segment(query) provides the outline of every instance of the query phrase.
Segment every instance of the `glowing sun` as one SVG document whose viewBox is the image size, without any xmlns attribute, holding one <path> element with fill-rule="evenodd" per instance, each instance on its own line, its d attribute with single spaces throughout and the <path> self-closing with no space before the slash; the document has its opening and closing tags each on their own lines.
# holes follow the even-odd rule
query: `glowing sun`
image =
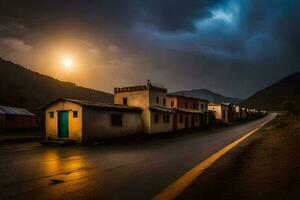
<svg viewBox="0 0 300 200">
<path fill-rule="evenodd" d="M 69 57 L 66 57 L 62 59 L 62 64 L 65 69 L 72 69 L 74 65 L 74 63 L 73 59 Z"/>
</svg>

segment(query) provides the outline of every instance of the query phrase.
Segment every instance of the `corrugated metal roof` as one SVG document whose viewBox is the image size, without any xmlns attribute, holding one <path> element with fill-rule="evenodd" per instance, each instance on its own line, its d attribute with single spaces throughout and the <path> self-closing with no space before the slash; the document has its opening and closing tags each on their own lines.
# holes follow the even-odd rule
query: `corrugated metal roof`
<svg viewBox="0 0 300 200">
<path fill-rule="evenodd" d="M 33 116 L 35 115 L 27 110 L 28 109 L 22 108 L 13 107 L 5 106 L 1 106 L 0 104 L 0 114 L 7 115 L 20 115 Z"/>
<path fill-rule="evenodd" d="M 116 104 L 106 103 L 98 102 L 94 102 L 81 100 L 62 98 L 60 98 L 56 100 L 42 107 L 42 108 L 46 108 L 48 106 L 53 104 L 54 103 L 58 101 L 69 101 L 71 102 L 76 103 L 82 106 L 94 108 L 105 110 L 121 110 L 126 111 L 141 112 L 142 110 L 141 108 L 129 106 Z"/>
</svg>

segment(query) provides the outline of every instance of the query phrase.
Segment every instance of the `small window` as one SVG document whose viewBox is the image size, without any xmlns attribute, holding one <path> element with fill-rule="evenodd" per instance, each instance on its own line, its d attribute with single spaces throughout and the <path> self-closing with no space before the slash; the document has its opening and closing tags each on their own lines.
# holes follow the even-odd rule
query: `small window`
<svg viewBox="0 0 300 200">
<path fill-rule="evenodd" d="M 127 105 L 128 103 L 128 99 L 127 98 L 123 98 L 123 105 Z"/>
<path fill-rule="evenodd" d="M 169 123 L 170 121 L 170 115 L 168 113 L 166 116 L 166 122 Z"/>
<path fill-rule="evenodd" d="M 13 115 L 6 115 L 6 120 L 14 120 L 15 118 L 15 116 Z"/>
<path fill-rule="evenodd" d="M 174 101 L 171 101 L 171 107 L 174 107 Z"/>
<path fill-rule="evenodd" d="M 52 110 L 50 113 L 49 111 L 50 118 L 54 118 L 54 112 Z"/>
<path fill-rule="evenodd" d="M 201 109 L 204 110 L 204 104 L 201 104 Z"/>
<path fill-rule="evenodd" d="M 158 123 L 159 121 L 159 119 L 158 114 L 155 114 L 155 123 Z"/>
<path fill-rule="evenodd" d="M 186 109 L 188 107 L 188 103 L 186 101 L 185 106 Z"/>
<path fill-rule="evenodd" d="M 156 103 L 159 104 L 159 97 L 156 97 Z"/>
<path fill-rule="evenodd" d="M 78 111 L 73 111 L 73 118 L 78 118 Z"/>
<path fill-rule="evenodd" d="M 163 102 L 163 106 L 166 106 L 166 99 L 164 97 Z"/>
<path fill-rule="evenodd" d="M 193 109 L 197 109 L 196 103 L 193 103 Z"/>
<path fill-rule="evenodd" d="M 166 123 L 166 115 L 163 115 L 163 123 Z"/>
<path fill-rule="evenodd" d="M 122 115 L 120 114 L 111 114 L 111 125 L 114 126 L 122 126 Z"/>
<path fill-rule="evenodd" d="M 180 115 L 179 118 L 179 123 L 183 123 L 183 115 Z"/>
</svg>

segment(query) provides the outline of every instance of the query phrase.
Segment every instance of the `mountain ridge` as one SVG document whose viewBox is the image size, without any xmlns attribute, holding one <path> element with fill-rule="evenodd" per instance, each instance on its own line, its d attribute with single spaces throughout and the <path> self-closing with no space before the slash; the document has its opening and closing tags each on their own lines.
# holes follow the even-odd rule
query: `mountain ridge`
<svg viewBox="0 0 300 200">
<path fill-rule="evenodd" d="M 208 100 L 211 102 L 228 102 L 237 104 L 238 103 L 242 100 L 238 98 L 227 97 L 207 89 L 203 89 L 203 88 L 201 89 L 184 90 L 173 92 L 172 92 L 169 94 L 176 95 L 182 95 L 190 97 L 194 97 Z"/>
<path fill-rule="evenodd" d="M 39 107 L 47 103 L 52 100 L 62 97 L 79 99 L 91 101 L 100 101 L 109 103 L 113 103 L 113 95 L 108 93 L 92 89 L 79 86 L 72 82 L 61 81 L 50 76 L 39 73 L 31 70 L 22 66 L 9 61 L 4 60 L 0 56 L 0 74 L 2 74 L 0 81 L 0 105 L 3 105 L 19 107 L 23 107 L 37 114 Z"/>
<path fill-rule="evenodd" d="M 272 110 L 285 110 L 285 106 L 284 104 L 288 102 L 292 103 L 297 107 L 299 108 L 300 100 L 300 72 L 296 72 L 296 73 L 291 74 L 275 83 L 257 92 L 245 100 L 241 102 L 241 106 L 255 107 L 259 109 Z"/>
</svg>

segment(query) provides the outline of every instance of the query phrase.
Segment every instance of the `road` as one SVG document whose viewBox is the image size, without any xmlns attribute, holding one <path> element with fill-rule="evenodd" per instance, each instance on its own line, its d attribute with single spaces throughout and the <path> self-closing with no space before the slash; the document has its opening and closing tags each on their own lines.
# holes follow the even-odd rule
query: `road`
<svg viewBox="0 0 300 200">
<path fill-rule="evenodd" d="M 136 143 L 100 146 L 44 147 L 36 143 L 18 144 L 4 144 L 0 145 L 0 199 L 140 199 L 150 199 L 187 171 L 223 147 L 229 144 L 265 122 L 274 118 L 275 114 L 271 114 L 261 119 L 241 124 L 212 131 L 205 131 L 197 133 L 180 135 Z"/>
</svg>

